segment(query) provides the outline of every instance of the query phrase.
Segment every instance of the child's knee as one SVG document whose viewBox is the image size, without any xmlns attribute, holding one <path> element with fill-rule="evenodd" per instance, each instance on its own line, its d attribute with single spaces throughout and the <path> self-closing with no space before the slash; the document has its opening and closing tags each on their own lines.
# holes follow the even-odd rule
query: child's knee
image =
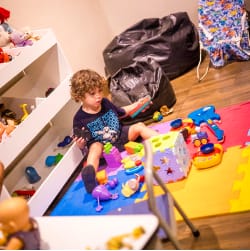
<svg viewBox="0 0 250 251">
<path fill-rule="evenodd" d="M 92 144 L 91 145 L 89 149 L 89 152 L 92 152 L 98 154 L 100 153 L 101 155 L 103 148 L 103 144 L 99 142 L 95 142 Z"/>
</svg>

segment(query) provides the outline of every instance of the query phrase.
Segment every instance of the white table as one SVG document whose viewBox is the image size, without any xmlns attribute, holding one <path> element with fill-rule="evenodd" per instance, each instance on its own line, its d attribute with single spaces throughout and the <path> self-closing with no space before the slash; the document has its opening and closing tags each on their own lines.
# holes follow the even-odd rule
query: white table
<svg viewBox="0 0 250 251">
<path fill-rule="evenodd" d="M 119 235 L 130 233 L 138 226 L 144 227 L 145 233 L 138 239 L 131 242 L 133 249 L 139 250 L 143 249 L 146 245 L 156 234 L 159 224 L 157 217 L 151 214 L 142 214 L 140 215 L 123 215 L 115 216 L 117 215 L 99 216 L 78 216 L 64 217 L 50 216 L 36 217 L 40 230 L 42 242 L 41 249 L 79 249 L 83 250 L 87 248 L 96 249 L 105 249 L 105 243 L 112 237 Z"/>
</svg>

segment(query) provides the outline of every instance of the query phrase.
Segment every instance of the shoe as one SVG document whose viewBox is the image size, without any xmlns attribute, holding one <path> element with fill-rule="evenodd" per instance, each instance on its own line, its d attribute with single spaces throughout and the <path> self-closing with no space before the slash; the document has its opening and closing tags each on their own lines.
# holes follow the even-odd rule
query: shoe
<svg viewBox="0 0 250 251">
<path fill-rule="evenodd" d="M 88 193 L 92 193 L 92 192 L 97 185 L 95 169 L 94 168 L 92 165 L 88 165 L 84 167 L 81 173 L 82 179 L 85 186 L 86 190 Z"/>
</svg>

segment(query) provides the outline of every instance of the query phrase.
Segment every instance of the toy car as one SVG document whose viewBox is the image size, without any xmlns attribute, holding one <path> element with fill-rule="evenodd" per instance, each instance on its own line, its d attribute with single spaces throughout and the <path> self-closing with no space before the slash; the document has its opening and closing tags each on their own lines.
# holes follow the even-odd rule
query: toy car
<svg viewBox="0 0 250 251">
<path fill-rule="evenodd" d="M 198 147 L 200 146 L 208 143 L 208 136 L 207 132 L 202 131 L 200 132 L 196 133 L 198 134 L 194 134 L 190 137 L 192 137 L 192 141 L 194 145 L 194 146 Z"/>
</svg>

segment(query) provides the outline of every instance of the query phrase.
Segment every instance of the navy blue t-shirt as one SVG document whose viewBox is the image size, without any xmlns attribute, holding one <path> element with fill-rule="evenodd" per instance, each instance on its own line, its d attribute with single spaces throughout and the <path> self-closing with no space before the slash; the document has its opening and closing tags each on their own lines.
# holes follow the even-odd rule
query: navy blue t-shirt
<svg viewBox="0 0 250 251">
<path fill-rule="evenodd" d="M 95 114 L 90 114 L 83 111 L 81 106 L 76 113 L 73 119 L 73 130 L 85 128 L 87 130 L 87 134 L 86 139 L 88 148 L 93 142 L 100 142 L 104 144 L 108 142 L 114 144 L 119 139 L 122 130 L 122 126 L 119 120 L 119 117 L 124 116 L 126 112 L 123 108 L 117 107 L 106 98 L 103 98 L 101 104 L 101 111 Z M 126 135 L 129 129 L 126 129 Z"/>
</svg>

